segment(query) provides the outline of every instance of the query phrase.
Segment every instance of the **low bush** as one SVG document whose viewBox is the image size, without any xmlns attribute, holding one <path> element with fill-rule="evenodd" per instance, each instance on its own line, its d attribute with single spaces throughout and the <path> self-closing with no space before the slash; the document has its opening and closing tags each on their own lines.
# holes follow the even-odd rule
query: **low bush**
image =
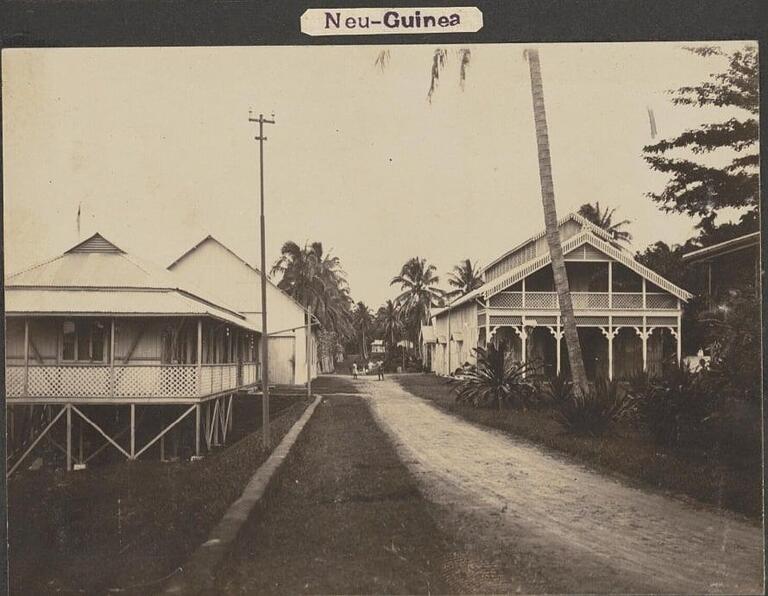
<svg viewBox="0 0 768 596">
<path fill-rule="evenodd" d="M 608 433 L 617 422 L 630 418 L 635 413 L 635 401 L 631 395 L 622 389 L 618 381 L 599 380 L 586 391 L 571 394 L 570 398 L 555 401 L 555 419 L 570 433 L 583 436 L 601 437 Z"/>
<path fill-rule="evenodd" d="M 666 372 L 662 377 L 656 378 L 635 379 L 631 390 L 634 395 L 641 424 L 659 446 L 674 447 L 684 444 L 691 445 L 706 441 L 721 414 L 722 406 L 721 392 L 722 380 L 716 375 L 709 371 L 692 372 L 685 367 L 675 367 Z"/>
<path fill-rule="evenodd" d="M 537 393 L 533 383 L 526 381 L 527 377 L 535 375 L 535 366 L 529 363 L 508 362 L 505 355 L 505 347 L 503 343 L 498 346 L 491 345 L 487 348 L 480 347 L 475 350 L 477 365 L 462 370 L 461 378 L 448 380 L 456 396 L 456 403 L 479 407 L 493 407 L 500 409 L 504 406 L 526 406 L 536 399 Z"/>
</svg>

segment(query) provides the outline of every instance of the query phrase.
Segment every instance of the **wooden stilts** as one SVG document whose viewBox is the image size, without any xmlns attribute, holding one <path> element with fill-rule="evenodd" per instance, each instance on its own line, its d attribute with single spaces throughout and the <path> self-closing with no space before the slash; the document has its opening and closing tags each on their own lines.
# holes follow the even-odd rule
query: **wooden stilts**
<svg viewBox="0 0 768 596">
<path fill-rule="evenodd" d="M 130 404 L 130 424 L 131 428 L 130 435 L 130 459 L 135 459 L 135 448 L 136 442 L 135 429 L 135 404 Z"/>
<path fill-rule="evenodd" d="M 163 462 L 165 461 L 165 437 L 163 434 L 160 439 L 160 461 Z"/>
<path fill-rule="evenodd" d="M 78 463 L 83 464 L 84 462 L 83 439 L 83 422 L 81 418 L 79 421 L 79 447 L 78 451 L 79 451 Z"/>
<path fill-rule="evenodd" d="M 196 456 L 200 456 L 200 437 L 201 415 L 201 404 L 196 404 L 195 429 L 195 452 Z"/>
<path fill-rule="evenodd" d="M 66 427 L 67 425 L 66 434 L 66 449 L 67 453 L 66 458 L 66 469 L 71 472 L 72 468 L 72 415 L 71 404 L 66 405 Z"/>
</svg>

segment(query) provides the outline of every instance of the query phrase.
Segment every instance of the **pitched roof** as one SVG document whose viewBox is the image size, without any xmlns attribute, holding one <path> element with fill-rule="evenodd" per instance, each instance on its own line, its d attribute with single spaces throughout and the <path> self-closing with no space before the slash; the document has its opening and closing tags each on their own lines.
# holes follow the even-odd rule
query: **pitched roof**
<svg viewBox="0 0 768 596">
<path fill-rule="evenodd" d="M 208 242 L 214 243 L 223 249 L 247 267 L 256 273 L 261 275 L 260 269 L 252 265 L 233 250 L 209 233 L 208 235 L 201 240 L 177 258 L 167 267 L 171 272 L 176 265 L 196 251 L 203 245 Z M 308 309 L 295 299 L 280 288 L 266 276 L 267 282 L 302 310 L 308 313 Z M 313 314 L 313 319 L 317 319 Z"/>
<path fill-rule="evenodd" d="M 582 229 L 587 229 L 591 231 L 599 237 L 608 242 L 613 240 L 609 233 L 594 224 L 582 216 L 575 212 L 570 212 L 558 220 L 557 224 L 559 228 L 568 221 L 574 221 L 581 225 Z M 482 271 L 486 271 L 523 247 L 547 235 L 545 229 L 523 241 L 504 253 L 482 268 Z"/>
<path fill-rule="evenodd" d="M 588 222 L 583 231 L 563 242 L 562 246 L 564 255 L 586 243 L 626 266 L 631 270 L 680 299 L 686 301 L 693 297 L 690 293 L 670 282 L 650 269 L 639 263 L 629 251 L 602 239 L 606 234 L 595 234 L 596 226 Z M 437 317 L 444 312 L 473 300 L 481 298 L 487 299 L 551 263 L 548 250 L 545 254 L 530 260 L 484 284 L 479 288 L 467 294 L 456 299 L 441 311 L 432 314 Z M 566 217 L 560 221 L 560 225 L 570 218 Z M 541 234 L 532 238 L 541 238 Z M 518 246 L 524 246 L 527 241 Z"/>
<path fill-rule="evenodd" d="M 105 312 L 143 314 L 208 314 L 258 331 L 242 314 L 184 282 L 177 275 L 158 266 L 130 255 L 97 233 L 58 256 L 6 277 L 7 312 L 66 312 Z"/>
<path fill-rule="evenodd" d="M 683 255 L 682 259 L 687 262 L 693 263 L 705 260 L 754 246 L 758 246 L 760 242 L 760 232 L 756 232 L 744 235 L 713 245 L 699 249 Z"/>
</svg>

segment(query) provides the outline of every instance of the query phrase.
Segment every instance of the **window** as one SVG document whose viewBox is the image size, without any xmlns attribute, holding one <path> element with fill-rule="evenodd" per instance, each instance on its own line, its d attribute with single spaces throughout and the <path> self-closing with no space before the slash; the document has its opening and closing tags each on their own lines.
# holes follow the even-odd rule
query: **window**
<svg viewBox="0 0 768 596">
<path fill-rule="evenodd" d="M 65 320 L 62 325 L 62 361 L 92 362 L 104 362 L 106 356 L 105 352 L 106 330 L 105 325 L 102 321 L 84 320 Z"/>
</svg>

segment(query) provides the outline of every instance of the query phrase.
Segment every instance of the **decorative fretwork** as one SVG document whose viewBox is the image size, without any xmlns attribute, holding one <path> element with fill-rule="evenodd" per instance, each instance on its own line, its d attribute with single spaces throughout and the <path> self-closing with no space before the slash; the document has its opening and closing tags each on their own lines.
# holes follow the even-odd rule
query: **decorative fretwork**
<svg viewBox="0 0 768 596">
<path fill-rule="evenodd" d="M 623 325 L 632 326 L 643 325 L 643 316 L 634 316 L 621 317 L 613 316 L 613 322 L 614 326 L 621 326 Z"/>
<path fill-rule="evenodd" d="M 518 325 L 522 324 L 522 316 L 502 315 L 490 315 L 490 325 Z"/>
<path fill-rule="evenodd" d="M 647 324 L 655 326 L 677 326 L 677 317 L 665 317 L 661 316 L 657 317 L 649 316 L 647 319 Z"/>
<path fill-rule="evenodd" d="M 577 325 L 584 326 L 604 326 L 608 324 L 609 320 L 608 316 L 592 316 L 594 317 L 586 316 L 577 316 L 576 321 Z"/>
</svg>

